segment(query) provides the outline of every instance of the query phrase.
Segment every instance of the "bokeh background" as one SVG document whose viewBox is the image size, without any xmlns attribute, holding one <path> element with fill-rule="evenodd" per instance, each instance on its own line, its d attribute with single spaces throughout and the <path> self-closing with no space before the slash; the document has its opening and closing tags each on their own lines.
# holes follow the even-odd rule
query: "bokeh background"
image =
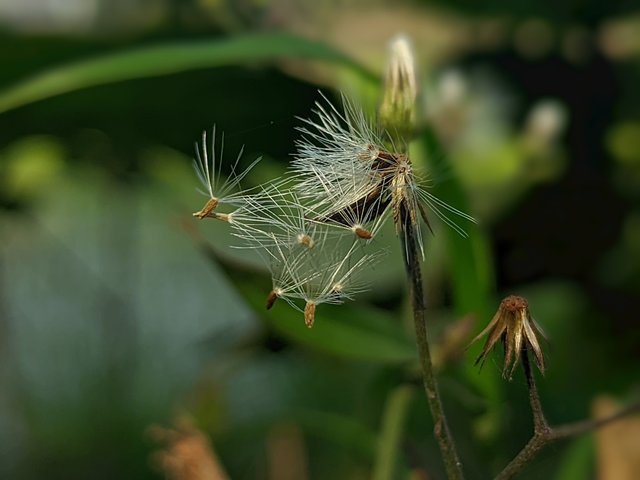
<svg viewBox="0 0 640 480">
<path fill-rule="evenodd" d="M 488 322 L 503 295 L 524 294 L 547 335 L 548 372 L 539 388 L 552 423 L 573 421 L 616 409 L 637 395 L 640 360 L 638 316 L 640 256 L 640 7 L 625 1 L 512 2 L 137 0 L 2 0 L 0 14 L 0 477 L 14 479 L 189 478 L 280 479 L 444 478 L 418 376 L 399 249 L 391 229 L 377 242 L 389 250 L 370 291 L 352 305 L 325 309 L 310 332 L 298 314 L 280 305 L 267 315 L 260 307 L 271 283 L 250 252 L 233 252 L 226 226 L 191 218 L 203 203 L 192 168 L 195 141 L 215 124 L 225 135 L 225 158 L 232 161 L 244 144 L 243 166 L 262 155 L 263 161 L 246 180 L 250 186 L 282 174 L 295 148 L 297 117 L 309 117 L 321 91 L 337 103 L 341 91 L 372 115 L 376 110 L 390 39 L 401 32 L 411 38 L 420 72 L 420 130 L 412 149 L 416 163 L 428 170 L 437 195 L 478 218 L 479 226 L 459 223 L 470 234 L 467 240 L 436 222 L 434 235 L 428 235 L 425 268 L 431 333 L 445 403 L 470 479 L 491 478 L 526 442 L 532 432 L 524 379 L 519 372 L 510 383 L 500 379 L 501 355 L 496 353 L 480 373 L 472 364 L 480 346 L 463 351 L 470 338 Z M 640 436 L 637 419 L 627 419 L 611 429 L 549 447 L 520 477 L 534 479 L 639 478 Z M 221 264 L 211 252 L 234 259 Z"/>
</svg>

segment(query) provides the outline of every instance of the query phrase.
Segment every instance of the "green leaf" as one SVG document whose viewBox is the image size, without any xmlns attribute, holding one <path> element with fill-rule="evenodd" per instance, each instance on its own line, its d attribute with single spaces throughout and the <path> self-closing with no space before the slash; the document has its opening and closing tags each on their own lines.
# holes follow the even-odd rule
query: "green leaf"
<svg viewBox="0 0 640 480">
<path fill-rule="evenodd" d="M 371 81 L 377 81 L 377 76 L 344 54 L 326 44 L 286 34 L 257 34 L 221 39 L 148 46 L 100 56 L 50 69 L 26 79 L 0 93 L 0 113 L 47 98 L 85 88 L 128 80 L 179 73 L 184 71 L 259 61 L 268 61 L 284 58 L 300 58 L 321 60 L 338 64 Z"/>
<path fill-rule="evenodd" d="M 293 413 L 293 417 L 302 427 L 307 432 L 326 439 L 340 446 L 346 450 L 354 453 L 368 460 L 373 460 L 375 456 L 377 439 L 376 434 L 365 425 L 352 416 L 348 416 L 312 410 L 300 410 Z"/>
<path fill-rule="evenodd" d="M 593 478 L 593 460 L 595 455 L 594 440 L 592 436 L 589 435 L 573 441 L 571 445 L 567 450 L 555 476 L 555 480 L 578 480 L 588 478 Z"/>
</svg>

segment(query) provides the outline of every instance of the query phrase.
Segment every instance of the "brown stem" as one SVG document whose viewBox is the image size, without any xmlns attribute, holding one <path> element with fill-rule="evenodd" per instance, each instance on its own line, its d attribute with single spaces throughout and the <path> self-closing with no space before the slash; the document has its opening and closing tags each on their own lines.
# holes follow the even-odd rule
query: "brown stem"
<svg viewBox="0 0 640 480">
<path fill-rule="evenodd" d="M 530 403 L 534 421 L 534 431 L 536 435 L 547 433 L 549 432 L 549 426 L 543 411 L 536 384 L 535 377 L 531 368 L 528 352 L 528 348 L 526 345 L 521 351 L 521 358 L 528 386 Z"/>
<path fill-rule="evenodd" d="M 530 402 L 534 419 L 534 435 L 525 446 L 495 478 L 495 480 L 505 480 L 510 479 L 522 470 L 528 463 L 532 461 L 543 448 L 549 444 L 558 440 L 569 438 L 591 431 L 636 412 L 640 412 L 640 402 L 635 403 L 615 414 L 603 419 L 583 421 L 567 424 L 556 427 L 549 426 L 543 411 L 529 360 L 527 347 L 521 350 L 521 356 L 529 391 Z"/>
<path fill-rule="evenodd" d="M 432 364 L 426 328 L 425 313 L 425 306 L 419 255 L 416 240 L 416 236 L 411 217 L 405 206 L 401 204 L 400 211 L 400 221 L 404 232 L 403 241 L 405 266 L 410 286 L 410 291 L 416 336 L 422 370 L 423 383 L 434 424 L 434 434 L 439 446 L 447 474 L 448 479 L 462 480 L 464 476 L 454 440 L 451 434 L 443 409 Z"/>
</svg>

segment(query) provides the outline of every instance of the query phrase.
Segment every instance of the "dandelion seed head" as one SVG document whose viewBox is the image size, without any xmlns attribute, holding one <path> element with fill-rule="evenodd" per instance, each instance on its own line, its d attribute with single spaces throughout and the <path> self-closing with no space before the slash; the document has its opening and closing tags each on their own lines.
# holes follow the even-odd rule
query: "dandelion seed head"
<svg viewBox="0 0 640 480">
<path fill-rule="evenodd" d="M 315 118 L 302 120 L 301 138 L 296 141 L 297 150 L 285 177 L 246 191 L 239 184 L 259 159 L 239 174 L 237 167 L 242 151 L 235 160 L 228 178 L 222 182 L 220 176 L 224 137 L 216 144 L 215 127 L 209 147 L 207 133 L 203 134 L 202 145 L 197 147 L 194 165 L 208 200 L 204 207 L 193 215 L 199 218 L 215 218 L 229 224 L 232 236 L 239 242 L 233 247 L 256 249 L 271 272 L 272 287 L 265 306 L 270 310 L 279 298 L 304 314 L 305 323 L 311 328 L 315 320 L 316 308 L 323 304 L 341 304 L 368 289 L 365 272 L 379 259 L 383 252 L 368 252 L 369 246 L 388 218 L 393 217 L 398 235 L 406 235 L 408 222 L 424 257 L 421 229 L 421 218 L 429 225 L 426 212 L 432 212 L 459 233 L 465 234 L 449 217 L 450 213 L 471 222 L 470 217 L 435 197 L 415 173 L 409 156 L 396 150 L 389 135 L 377 130 L 363 112 L 343 97 L 343 112 L 339 111 L 324 97 L 324 101 L 316 103 Z"/>
</svg>

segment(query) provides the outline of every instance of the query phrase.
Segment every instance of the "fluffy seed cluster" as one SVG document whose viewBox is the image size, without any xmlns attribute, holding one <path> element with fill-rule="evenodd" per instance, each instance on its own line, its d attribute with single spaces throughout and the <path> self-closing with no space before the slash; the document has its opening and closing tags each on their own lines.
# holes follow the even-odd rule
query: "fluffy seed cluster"
<svg viewBox="0 0 640 480">
<path fill-rule="evenodd" d="M 340 304 L 366 289 L 365 274 L 382 254 L 372 243 L 387 218 L 392 217 L 398 234 L 404 234 L 407 221 L 422 252 L 421 218 L 427 225 L 427 212 L 432 212 L 462 235 L 464 231 L 446 215 L 452 213 L 472 222 L 472 218 L 433 196 L 419 179 L 408 156 L 394 147 L 386 149 L 387 137 L 369 122 L 363 112 L 343 98 L 344 110 L 343 114 L 326 99 L 316 104 L 315 119 L 302 119 L 301 138 L 296 142 L 297 149 L 287 174 L 282 178 L 250 190 L 241 190 L 240 182 L 260 159 L 254 161 L 245 171 L 237 172 L 238 157 L 231 169 L 231 176 L 220 185 L 220 164 L 216 160 L 215 128 L 208 153 L 205 133 L 194 164 L 208 200 L 204 207 L 193 215 L 199 218 L 214 218 L 228 223 L 238 243 L 237 247 L 258 249 L 271 273 L 273 284 L 266 303 L 268 310 L 280 298 L 303 313 L 306 326 L 311 327 L 314 323 L 316 307 L 322 304 Z M 222 212 L 219 206 L 225 206 L 228 211 Z M 217 155 L 222 155 L 222 144 Z"/>
</svg>

